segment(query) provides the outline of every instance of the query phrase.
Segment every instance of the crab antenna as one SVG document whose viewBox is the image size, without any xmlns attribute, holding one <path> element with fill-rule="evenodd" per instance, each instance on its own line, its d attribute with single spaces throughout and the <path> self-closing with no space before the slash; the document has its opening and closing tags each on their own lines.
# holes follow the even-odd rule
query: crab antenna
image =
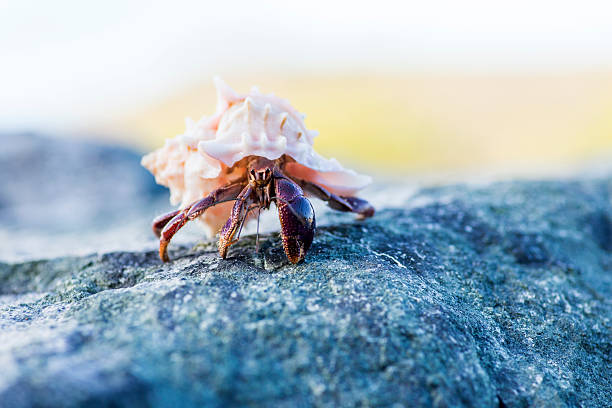
<svg viewBox="0 0 612 408">
<path fill-rule="evenodd" d="M 245 214 L 240 222 L 240 228 L 237 235 L 236 241 L 239 240 L 245 221 L 250 211 L 251 211 L 256 208 L 254 204 L 251 208 L 248 208 Z"/>
<path fill-rule="evenodd" d="M 257 223 L 256 242 L 256 253 L 259 253 L 259 231 L 260 221 L 261 207 L 259 207 L 258 212 Z"/>
</svg>

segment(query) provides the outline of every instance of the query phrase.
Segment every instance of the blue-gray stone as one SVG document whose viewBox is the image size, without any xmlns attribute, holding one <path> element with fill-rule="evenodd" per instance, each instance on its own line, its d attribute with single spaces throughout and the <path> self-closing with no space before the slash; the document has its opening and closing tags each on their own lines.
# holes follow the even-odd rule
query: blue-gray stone
<svg viewBox="0 0 612 408">
<path fill-rule="evenodd" d="M 588 178 L 560 181 L 514 181 L 478 187 L 459 185 L 426 189 L 360 223 L 347 214 L 320 212 L 321 225 L 305 262 L 294 266 L 287 262 L 277 233 L 261 236 L 261 251 L 255 254 L 255 238 L 247 235 L 231 248 L 228 260 L 220 260 L 213 241 L 195 246 L 171 246 L 172 263 L 162 264 L 153 250 L 102 254 L 0 263 L 0 407 L 154 406 L 211 407 L 244 406 L 352 406 L 603 407 L 612 405 L 612 178 Z M 403 186 L 373 190 L 372 196 L 397 193 Z"/>
<path fill-rule="evenodd" d="M 612 402 L 612 342 L 610 328 L 612 313 L 612 254 L 609 249 L 610 209 L 610 179 L 566 182 L 508 182 L 481 188 L 454 186 L 422 192 L 431 202 L 418 208 L 384 210 L 363 223 L 339 215 L 337 224 L 320 229 L 305 263 L 295 266 L 286 262 L 277 234 L 264 236 L 261 253 L 253 253 L 254 239 L 246 236 L 232 249 L 228 260 L 219 260 L 213 243 L 171 251 L 174 262 L 162 265 L 154 252 L 132 253 L 125 252 L 0 265 L 0 360 L 4 369 L 0 381 L 0 407 L 109 405 L 130 406 L 394 406 L 585 406 L 602 407 Z"/>
</svg>

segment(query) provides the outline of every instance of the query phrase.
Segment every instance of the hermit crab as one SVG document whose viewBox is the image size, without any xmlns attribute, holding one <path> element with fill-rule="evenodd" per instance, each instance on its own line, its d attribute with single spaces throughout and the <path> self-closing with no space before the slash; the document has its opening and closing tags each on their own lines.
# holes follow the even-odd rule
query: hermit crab
<svg viewBox="0 0 612 408">
<path fill-rule="evenodd" d="M 172 237 L 189 221 L 198 219 L 211 235 L 220 230 L 218 249 L 222 258 L 226 257 L 229 247 L 238 240 L 243 225 L 273 203 L 278 209 L 283 247 L 288 260 L 293 264 L 303 260 L 312 243 L 316 225 L 314 209 L 305 194 L 324 200 L 332 209 L 356 213 L 361 218 L 373 216 L 374 208 L 366 201 L 353 195 L 371 182 L 371 178 L 345 169 L 334 159 L 326 159 L 313 150 L 313 141 L 318 132 L 306 129 L 303 116 L 285 100 L 272 95 L 262 94 L 254 87 L 247 95 L 238 94 L 218 78 L 214 78 L 218 99 L 217 112 L 196 122 L 186 119 L 186 133 L 167 140 L 163 147 L 143 157 L 141 164 L 153 173 L 158 183 L 170 188 L 170 202 L 179 208 L 153 219 L 152 229 L 160 239 L 159 254 L 162 261 L 168 261 L 167 248 Z"/>
</svg>

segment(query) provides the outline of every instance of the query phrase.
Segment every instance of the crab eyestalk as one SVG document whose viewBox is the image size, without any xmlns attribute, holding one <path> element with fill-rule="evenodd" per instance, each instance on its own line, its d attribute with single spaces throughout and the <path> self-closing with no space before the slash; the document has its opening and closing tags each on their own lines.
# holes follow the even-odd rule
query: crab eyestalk
<svg viewBox="0 0 612 408">
<path fill-rule="evenodd" d="M 289 179 L 281 176 L 280 178 L 276 178 L 275 187 L 275 200 L 278 211 L 281 228 L 281 234 L 284 250 L 287 257 L 291 263 L 295 264 L 303 260 L 312 243 L 316 227 L 315 215 L 314 210 L 309 200 L 305 198 L 302 190 L 296 183 Z"/>
</svg>

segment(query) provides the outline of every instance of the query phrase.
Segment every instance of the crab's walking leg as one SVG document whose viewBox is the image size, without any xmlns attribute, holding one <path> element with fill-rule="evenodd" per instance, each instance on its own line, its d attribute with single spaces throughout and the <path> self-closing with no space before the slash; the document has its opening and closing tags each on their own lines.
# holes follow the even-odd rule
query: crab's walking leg
<svg viewBox="0 0 612 408">
<path fill-rule="evenodd" d="M 162 230 L 166 225 L 169 221 L 182 211 L 179 209 L 160 215 L 153 220 L 152 225 L 152 229 L 155 235 L 159 238 Z"/>
<path fill-rule="evenodd" d="M 239 194 L 232 209 L 231 215 L 222 229 L 220 235 L 218 246 L 220 256 L 225 259 L 229 248 L 232 244 L 236 242 L 233 238 L 239 228 L 241 228 L 245 220 L 249 210 L 249 207 L 255 202 L 256 198 L 253 193 L 253 188 L 248 184 Z"/>
<path fill-rule="evenodd" d="M 244 183 L 237 183 L 221 187 L 202 199 L 195 202 L 189 206 L 182 210 L 176 211 L 176 214 L 170 219 L 172 212 L 156 218 L 153 226 L 154 230 L 161 227 L 161 224 L 166 223 L 160 234 L 160 240 L 159 255 L 162 261 L 166 262 L 169 261 L 167 253 L 167 247 L 171 239 L 176 233 L 188 221 L 198 218 L 206 209 L 219 203 L 236 199 L 240 192 L 244 188 Z"/>
<path fill-rule="evenodd" d="M 292 179 L 297 183 L 308 193 L 315 197 L 327 202 L 327 205 L 331 208 L 340 211 L 357 213 L 360 218 L 367 218 L 373 216 L 375 212 L 374 207 L 367 201 L 357 197 L 343 196 L 339 196 L 328 191 L 321 186 L 311 182 L 299 179 Z"/>
<path fill-rule="evenodd" d="M 302 189 L 293 181 L 285 177 L 275 177 L 275 201 L 278 209 L 283 245 L 286 255 L 290 262 L 295 264 L 302 260 L 305 256 L 312 243 L 316 227 L 315 214 L 311 204 L 304 196 Z"/>
</svg>

